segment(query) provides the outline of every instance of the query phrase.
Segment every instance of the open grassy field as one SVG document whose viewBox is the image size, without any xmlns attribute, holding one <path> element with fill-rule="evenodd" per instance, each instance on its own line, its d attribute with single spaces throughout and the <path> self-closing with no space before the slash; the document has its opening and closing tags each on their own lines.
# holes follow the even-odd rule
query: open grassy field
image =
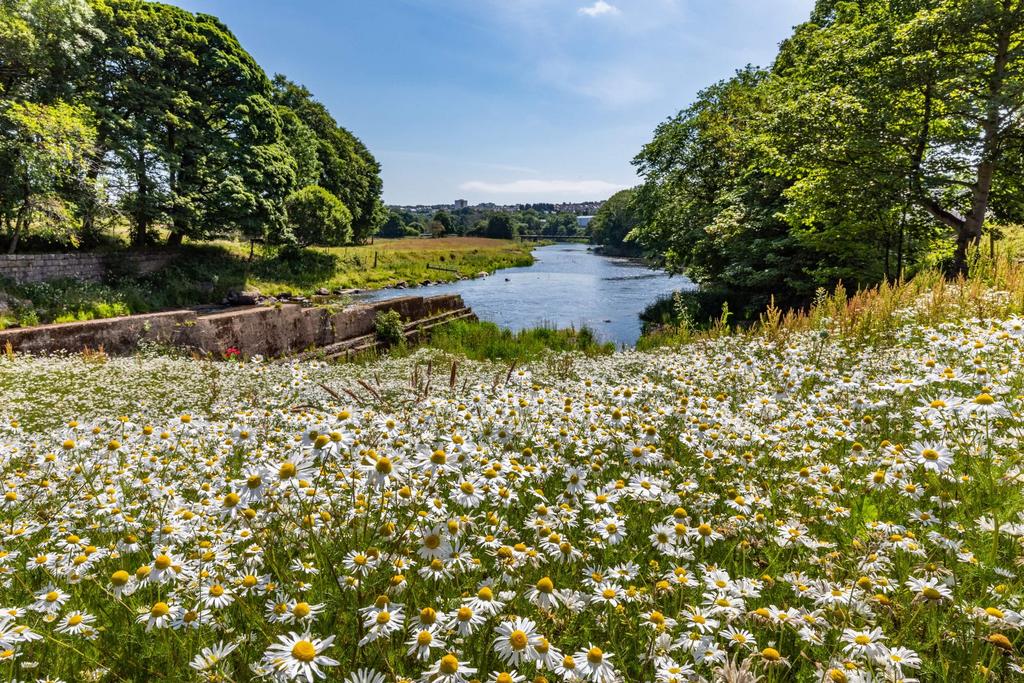
<svg viewBox="0 0 1024 683">
<path fill-rule="evenodd" d="M 378 239 L 371 245 L 343 247 L 312 247 L 305 250 L 293 262 L 283 259 L 277 262 L 265 259 L 256 267 L 249 269 L 245 283 L 269 294 L 287 290 L 308 293 L 318 288 L 375 289 L 392 286 L 401 282 L 416 284 L 426 281 L 447 281 L 473 276 L 482 271 L 492 272 L 496 269 L 531 264 L 530 245 L 512 241 L 473 237 Z M 244 261 L 248 254 L 248 246 L 237 243 L 214 242 L 215 246 L 224 248 L 237 259 Z"/>
<path fill-rule="evenodd" d="M 482 362 L 430 349 L 364 364 L 212 362 L 151 352 L 116 360 L 99 354 L 37 358 L 0 354 L 0 529 L 4 530 L 0 558 L 0 674 L 9 680 L 340 681 L 347 683 L 544 683 L 783 683 L 977 682 L 1022 680 L 1024 504 L 1024 266 L 1007 261 L 976 264 L 971 281 L 950 282 L 930 273 L 904 285 L 820 297 L 811 311 L 788 315 L 770 310 L 754 328 L 685 331 L 656 353 L 552 354 L 524 364 Z M 449 336 L 451 349 L 472 336 L 464 329 Z"/>
<path fill-rule="evenodd" d="M 0 280 L 0 294 L 7 293 L 17 303 L 10 312 L 0 315 L 0 328 L 15 323 L 27 325 L 99 318 L 221 301 L 229 292 L 257 289 L 268 296 L 286 292 L 298 295 L 311 294 L 320 289 L 376 289 L 404 282 L 411 285 L 429 281 L 448 281 L 508 267 L 532 264 L 531 245 L 506 240 L 455 237 L 436 239 L 377 240 L 372 245 L 330 248 L 311 248 L 287 252 L 258 249 L 250 262 L 248 245 L 232 242 L 186 244 L 180 257 L 172 266 L 151 277 L 135 278 L 129 273 L 114 273 L 108 283 L 84 285 L 69 280 L 35 285 L 18 285 Z"/>
</svg>

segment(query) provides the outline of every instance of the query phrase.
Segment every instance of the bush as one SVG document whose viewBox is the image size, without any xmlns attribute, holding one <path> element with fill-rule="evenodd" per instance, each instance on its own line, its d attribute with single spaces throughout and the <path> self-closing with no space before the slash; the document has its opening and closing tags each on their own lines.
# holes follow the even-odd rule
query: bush
<svg viewBox="0 0 1024 683">
<path fill-rule="evenodd" d="M 404 329 L 404 325 L 400 314 L 394 310 L 385 311 L 381 311 L 377 313 L 375 321 L 376 334 L 379 340 L 391 346 L 401 345 L 405 342 Z"/>
<path fill-rule="evenodd" d="M 288 226 L 295 241 L 302 245 L 318 244 L 331 246 L 344 244 L 352 240 L 352 214 L 340 199 L 321 186 L 311 185 L 291 193 L 286 202 Z"/>
</svg>

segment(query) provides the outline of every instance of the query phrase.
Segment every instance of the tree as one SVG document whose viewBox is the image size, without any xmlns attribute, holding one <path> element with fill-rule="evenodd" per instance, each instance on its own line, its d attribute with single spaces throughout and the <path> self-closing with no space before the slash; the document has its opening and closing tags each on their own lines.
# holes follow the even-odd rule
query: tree
<svg viewBox="0 0 1024 683">
<path fill-rule="evenodd" d="M 442 235 L 453 231 L 454 224 L 454 220 L 451 214 L 442 209 L 436 212 L 433 217 L 432 221 L 440 224 L 441 228 L 440 234 Z"/>
<path fill-rule="evenodd" d="M 548 218 L 544 226 L 543 234 L 553 236 L 575 236 L 579 231 L 579 222 L 575 214 L 567 212 L 560 212 Z"/>
<path fill-rule="evenodd" d="M 353 240 L 363 242 L 373 235 L 387 218 L 387 210 L 381 200 L 382 184 L 379 165 L 362 142 L 346 129 L 340 126 L 324 105 L 315 99 L 310 91 L 280 75 L 275 75 L 273 82 L 275 102 L 291 110 L 316 135 L 318 142 L 317 154 L 321 168 L 318 184 L 334 194 L 350 208 L 353 216 Z"/>
<path fill-rule="evenodd" d="M 1019 0 L 863 0 L 855 3 L 819 0 L 811 19 L 783 46 L 774 69 L 782 105 L 767 144 L 774 149 L 776 168 L 795 179 L 788 215 L 791 219 L 816 224 L 847 225 L 856 210 L 871 217 L 879 228 L 899 234 L 901 251 L 908 223 L 917 233 L 925 232 L 918 213 L 953 232 L 955 243 L 951 272 L 966 272 L 968 249 L 979 241 L 988 216 L 1007 222 L 1021 220 L 1024 171 L 1020 163 L 1024 141 L 1024 49 L 1024 3 Z"/>
<path fill-rule="evenodd" d="M 601 207 L 590 223 L 591 236 L 592 242 L 616 249 L 623 249 L 625 240 L 632 230 L 637 226 L 639 219 L 633 204 L 635 190 L 627 189 L 612 195 Z"/>
<path fill-rule="evenodd" d="M 813 247 L 803 248 L 778 214 L 785 206 L 784 192 L 789 181 L 764 171 L 765 157 L 756 140 L 760 117 L 771 108 L 764 85 L 768 75 L 764 70 L 748 68 L 700 93 L 693 105 L 657 127 L 653 138 L 633 161 L 646 181 L 636 192 L 633 202 L 638 214 L 632 237 L 671 271 L 684 272 L 701 285 L 757 295 L 771 293 L 784 300 L 808 296 L 822 283 L 807 272 L 818 259 Z"/>
<path fill-rule="evenodd" d="M 282 142 L 280 117 L 271 101 L 270 81 L 226 27 L 211 15 L 193 14 L 172 6 L 135 0 L 94 0 L 96 18 L 105 37 L 91 51 L 89 89 L 93 109 L 98 113 L 100 151 L 112 177 L 128 179 L 119 192 L 133 222 L 133 243 L 148 241 L 151 227 L 157 219 L 171 222 L 170 242 L 177 243 L 184 237 L 207 237 L 235 229 L 252 237 L 284 228 L 284 200 L 293 189 L 296 163 Z"/>
<path fill-rule="evenodd" d="M 278 106 L 277 111 L 282 123 L 282 136 L 285 144 L 295 164 L 295 176 L 296 184 L 299 188 L 317 184 L 322 174 L 322 167 L 318 155 L 319 140 L 313 130 L 298 117 L 293 110 L 283 106 Z"/>
<path fill-rule="evenodd" d="M 515 239 L 518 233 L 517 227 L 512 217 L 506 213 L 495 213 L 488 218 L 484 230 L 484 235 L 489 238 L 508 239 Z"/>
<path fill-rule="evenodd" d="M 82 65 L 79 60 L 89 49 L 93 42 L 102 36 L 93 24 L 93 12 L 87 0 L 0 0 L 0 94 L 9 99 L 29 99 L 42 103 L 51 103 L 57 100 L 68 101 L 72 99 L 74 87 L 80 80 Z"/>
<path fill-rule="evenodd" d="M 75 243 L 74 219 L 61 192 L 87 182 L 89 152 L 95 138 L 95 130 L 88 122 L 88 112 L 82 107 L 59 102 L 49 105 L 15 101 L 0 111 L 0 199 L 14 209 L 13 225 L 8 213 L 6 230 L 10 236 L 8 253 L 14 253 L 22 236 L 37 222 L 41 230 L 70 243 Z"/>
<path fill-rule="evenodd" d="M 340 245 L 351 241 L 352 215 L 343 202 L 324 188 L 315 185 L 303 188 L 291 194 L 287 200 L 288 227 L 292 236 L 298 244 L 305 246 L 313 244 L 328 245 Z"/>
</svg>

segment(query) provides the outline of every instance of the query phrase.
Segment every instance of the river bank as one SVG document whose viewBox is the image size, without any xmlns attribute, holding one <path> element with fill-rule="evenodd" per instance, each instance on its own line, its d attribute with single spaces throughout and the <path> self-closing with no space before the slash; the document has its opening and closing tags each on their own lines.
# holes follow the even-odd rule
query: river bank
<svg viewBox="0 0 1024 683">
<path fill-rule="evenodd" d="M 539 247 L 533 250 L 534 261 L 530 266 L 510 268 L 488 278 L 457 282 L 429 287 L 417 293 L 459 294 L 481 319 L 514 331 L 543 327 L 557 329 L 591 329 L 600 341 L 612 342 L 617 346 L 633 346 L 641 335 L 640 313 L 656 301 L 678 291 L 689 291 L 697 288 L 687 277 L 670 275 L 631 258 L 616 258 L 599 255 L 586 244 L 561 243 Z M 372 301 L 399 296 L 413 292 L 385 289 L 360 295 L 360 299 Z"/>
<path fill-rule="evenodd" d="M 453 237 L 436 239 L 375 240 L 374 244 L 348 247 L 326 248 L 316 247 L 286 252 L 257 249 L 251 261 L 247 244 L 226 241 L 188 245 L 178 250 L 172 264 L 151 276 L 139 277 L 130 271 L 116 252 L 109 255 L 110 266 L 103 282 L 85 283 L 69 279 L 20 285 L 0 276 L 0 328 L 98 319 L 185 307 L 219 304 L 239 292 L 291 299 L 350 291 L 454 281 L 505 268 L 532 264 L 531 245 L 505 240 Z"/>
</svg>

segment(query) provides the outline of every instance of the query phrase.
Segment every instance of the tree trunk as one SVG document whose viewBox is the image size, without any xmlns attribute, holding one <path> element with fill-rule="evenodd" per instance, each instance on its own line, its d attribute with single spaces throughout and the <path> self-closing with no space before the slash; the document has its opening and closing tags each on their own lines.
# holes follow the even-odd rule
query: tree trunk
<svg viewBox="0 0 1024 683">
<path fill-rule="evenodd" d="M 925 120 L 915 165 L 916 177 L 916 190 L 920 194 L 919 201 L 925 209 L 941 222 L 956 230 L 956 245 L 950 271 L 951 276 L 966 276 L 969 271 L 968 256 L 971 248 L 977 246 L 980 242 L 991 198 L 992 184 L 1001 149 L 1003 116 L 999 109 L 1005 94 L 1005 82 L 1013 30 L 1008 0 L 1003 0 L 1003 23 L 995 40 L 992 68 L 985 97 L 985 115 L 981 122 L 982 133 L 979 159 L 975 172 L 975 180 L 971 189 L 971 207 L 967 215 L 962 218 L 940 206 L 938 201 L 920 190 L 920 167 L 930 123 L 931 111 L 931 85 L 926 85 L 924 106 Z"/>
<path fill-rule="evenodd" d="M 102 166 L 102 161 L 105 155 L 105 149 L 102 143 L 98 143 L 86 176 L 87 180 L 84 192 L 87 196 L 83 203 L 85 207 L 82 219 L 82 234 L 90 237 L 95 234 L 95 224 L 98 202 L 96 185 Z"/>
<path fill-rule="evenodd" d="M 169 235 L 167 241 L 167 246 L 177 247 L 182 244 L 184 235 L 180 232 L 172 230 Z"/>
<path fill-rule="evenodd" d="M 131 239 L 132 246 L 142 246 L 147 240 L 150 222 L 149 209 L 149 180 L 146 165 L 144 141 L 139 141 L 139 146 L 136 158 L 136 172 L 137 192 L 134 220 L 135 224 Z"/>
<path fill-rule="evenodd" d="M 8 249 L 7 253 L 11 255 L 15 253 L 22 233 L 28 221 L 30 214 L 30 205 L 27 199 L 22 205 L 16 219 L 14 229 Z"/>
<path fill-rule="evenodd" d="M 904 246 L 907 216 L 907 207 L 902 210 L 899 226 L 898 234 L 896 275 L 898 280 L 902 280 L 903 276 Z"/>
</svg>

